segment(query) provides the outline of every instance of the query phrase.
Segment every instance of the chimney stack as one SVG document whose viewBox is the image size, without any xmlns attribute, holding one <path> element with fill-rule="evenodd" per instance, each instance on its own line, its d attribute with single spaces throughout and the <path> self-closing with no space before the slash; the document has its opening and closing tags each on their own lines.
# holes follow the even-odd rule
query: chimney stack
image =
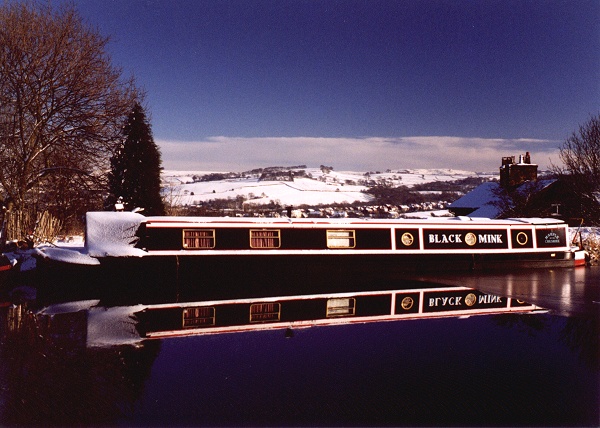
<svg viewBox="0 0 600 428">
<path fill-rule="evenodd" d="M 518 186 L 527 181 L 533 181 L 537 179 L 537 170 L 538 166 L 535 164 L 531 164 L 531 157 L 529 152 L 525 152 L 527 154 L 519 156 L 519 163 L 515 163 L 515 157 L 502 157 L 502 164 L 500 168 L 500 183 L 501 187 L 510 189 Z"/>
</svg>

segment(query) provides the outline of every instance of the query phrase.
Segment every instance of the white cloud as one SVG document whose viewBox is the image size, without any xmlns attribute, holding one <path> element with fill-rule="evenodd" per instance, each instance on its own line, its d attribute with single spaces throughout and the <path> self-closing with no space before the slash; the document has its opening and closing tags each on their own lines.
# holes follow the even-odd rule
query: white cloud
<svg viewBox="0 0 600 428">
<path fill-rule="evenodd" d="M 545 170 L 551 163 L 558 164 L 558 148 L 560 143 L 556 141 L 533 139 L 499 139 L 440 136 L 424 136 L 391 138 L 379 137 L 348 138 L 306 137 L 274 137 L 252 138 L 216 136 L 197 141 L 174 141 L 156 139 L 161 150 L 164 169 L 179 170 L 232 171 L 239 171 L 268 166 L 287 166 L 304 164 L 308 166 L 331 165 L 337 170 L 354 170 L 358 171 L 396 169 L 431 168 L 448 168 L 472 171 L 496 171 L 500 165 L 502 156 L 517 156 L 529 151 L 533 162 Z"/>
</svg>

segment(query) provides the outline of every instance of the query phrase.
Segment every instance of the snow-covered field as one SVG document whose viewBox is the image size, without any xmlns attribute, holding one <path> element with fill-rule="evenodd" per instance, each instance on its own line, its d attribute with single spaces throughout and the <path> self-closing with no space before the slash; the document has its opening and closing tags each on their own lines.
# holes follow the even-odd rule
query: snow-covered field
<svg viewBox="0 0 600 428">
<path fill-rule="evenodd" d="M 173 205 L 196 205 L 206 201 L 217 199 L 235 199 L 242 196 L 248 203 L 267 204 L 272 201 L 284 205 L 312 205 L 361 202 L 368 202 L 370 197 L 361 191 L 368 189 L 364 181 L 378 182 L 385 181 L 394 186 L 404 185 L 410 187 L 419 184 L 438 181 L 452 181 L 477 176 L 494 177 L 495 173 L 481 173 L 448 169 L 428 170 L 400 170 L 384 172 L 323 171 L 319 168 L 305 168 L 307 177 L 299 177 L 291 181 L 276 181 L 260 180 L 258 174 L 244 174 L 244 178 L 239 178 L 214 181 L 194 181 L 194 177 L 211 174 L 207 171 L 163 171 L 163 181 L 167 198 L 171 198 Z"/>
</svg>

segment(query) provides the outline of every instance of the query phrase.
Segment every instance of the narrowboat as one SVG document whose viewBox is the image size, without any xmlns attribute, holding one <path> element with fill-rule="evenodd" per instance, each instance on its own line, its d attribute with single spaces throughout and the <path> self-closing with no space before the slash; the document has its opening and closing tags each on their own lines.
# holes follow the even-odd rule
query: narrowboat
<svg viewBox="0 0 600 428">
<path fill-rule="evenodd" d="M 211 299 L 246 298 L 378 289 L 384 284 L 393 284 L 411 279 L 411 275 L 435 277 L 438 273 L 499 270 L 512 271 L 520 269 L 573 267 L 585 261 L 585 253 L 571 246 L 568 225 L 559 220 L 535 218 L 493 220 L 464 217 L 417 219 L 315 219 L 214 217 L 145 217 L 137 213 L 113 212 L 91 212 L 87 214 L 85 248 L 78 252 L 57 248 L 42 249 L 40 253 L 46 261 L 89 266 L 98 278 L 115 283 L 155 285 L 177 282 L 183 292 L 188 289 L 201 290 L 194 298 Z"/>
</svg>

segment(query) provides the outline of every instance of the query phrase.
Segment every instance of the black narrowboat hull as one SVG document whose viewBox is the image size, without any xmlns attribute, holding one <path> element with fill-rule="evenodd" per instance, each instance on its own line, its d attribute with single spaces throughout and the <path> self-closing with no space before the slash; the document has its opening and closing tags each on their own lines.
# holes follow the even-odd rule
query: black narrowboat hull
<svg viewBox="0 0 600 428">
<path fill-rule="evenodd" d="M 500 270 L 508 272 L 528 268 L 573 267 L 572 253 L 564 252 L 551 254 L 531 254 L 473 255 L 469 254 L 417 255 L 323 255 L 249 256 L 245 255 L 181 256 L 157 256 L 137 258 L 103 258 L 97 270 L 96 278 L 107 284 L 127 290 L 147 290 L 146 296 L 151 299 L 151 290 L 156 290 L 161 298 L 165 297 L 160 290 L 173 290 L 173 284 L 178 294 L 170 299 L 190 301 L 309 294 L 371 291 L 384 289 L 414 287 L 413 277 L 428 278 L 433 281 L 442 274 L 457 272 L 466 272 Z"/>
</svg>

